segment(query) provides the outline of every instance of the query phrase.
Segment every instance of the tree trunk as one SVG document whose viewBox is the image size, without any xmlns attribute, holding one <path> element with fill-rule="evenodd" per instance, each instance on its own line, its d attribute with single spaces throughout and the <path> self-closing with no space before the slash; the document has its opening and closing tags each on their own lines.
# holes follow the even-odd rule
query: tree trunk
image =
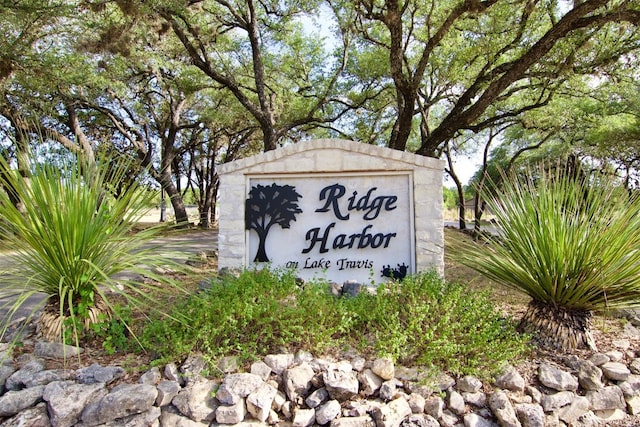
<svg viewBox="0 0 640 427">
<path fill-rule="evenodd" d="M 188 226 L 189 222 L 185 204 L 181 195 L 173 183 L 172 182 L 169 186 L 163 186 L 171 202 L 174 211 L 176 224 L 180 226 Z"/>
<path fill-rule="evenodd" d="M 189 222 L 188 219 L 188 215 L 181 195 L 171 178 L 171 173 L 168 168 L 164 168 L 161 172 L 158 180 L 169 198 L 174 211 L 176 224 L 180 226 L 187 226 Z"/>
<path fill-rule="evenodd" d="M 453 180 L 456 186 L 457 193 L 458 197 L 458 212 L 459 230 L 466 230 L 466 221 L 465 217 L 466 213 L 465 210 L 464 189 L 462 184 L 458 176 L 454 171 L 453 166 L 453 162 L 450 150 L 448 144 L 446 144 L 444 151 L 448 163 L 448 167 L 447 171 L 449 175 Z"/>
<path fill-rule="evenodd" d="M 594 339 L 591 332 L 591 321 L 592 313 L 587 310 L 575 310 L 557 306 L 552 303 L 533 300 L 529 303 L 527 311 L 521 320 L 518 329 L 533 336 L 534 341 L 543 348 L 556 351 L 568 351 L 576 349 L 585 349 L 597 351 Z"/>
<path fill-rule="evenodd" d="M 270 261 L 266 253 L 266 239 L 268 234 L 266 231 L 262 232 L 259 232 L 256 230 L 258 233 L 259 241 L 258 249 L 255 257 L 253 262 L 268 262 Z"/>
<path fill-rule="evenodd" d="M 483 215 L 485 208 L 486 204 L 484 200 L 483 201 L 478 191 L 474 198 L 474 233 L 479 234 L 481 231 L 481 219 Z"/>
</svg>

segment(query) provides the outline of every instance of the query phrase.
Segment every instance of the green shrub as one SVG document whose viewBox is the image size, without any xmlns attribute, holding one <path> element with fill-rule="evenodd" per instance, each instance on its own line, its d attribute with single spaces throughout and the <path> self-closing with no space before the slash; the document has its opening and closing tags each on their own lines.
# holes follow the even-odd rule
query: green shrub
<svg viewBox="0 0 640 427">
<path fill-rule="evenodd" d="M 212 360 L 224 355 L 237 355 L 245 359 L 252 359 L 259 355 L 277 351 L 284 346 L 291 349 L 306 348 L 322 352 L 324 344 L 330 343 L 335 330 L 334 317 L 338 308 L 330 295 L 328 285 L 323 283 L 310 284 L 303 289 L 299 288 L 293 275 L 286 272 L 272 272 L 266 269 L 261 271 L 246 271 L 239 277 L 227 276 L 222 280 L 213 280 L 210 290 L 193 296 L 175 309 L 173 319 L 157 319 L 146 326 L 141 338 L 144 346 L 151 349 L 160 357 L 181 358 L 193 351 L 201 351 Z M 189 319 L 188 325 L 176 319 Z"/>
<path fill-rule="evenodd" d="M 484 375 L 500 368 L 503 362 L 515 360 L 526 352 L 526 337 L 519 336 L 515 330 L 515 325 L 498 313 L 492 305 L 486 293 L 471 293 L 464 285 L 445 282 L 434 273 L 427 273 L 405 278 L 401 283 L 392 282 L 379 288 L 375 296 L 362 295 L 357 310 L 359 322 L 354 327 L 358 330 L 373 337 L 373 345 L 378 355 L 388 355 L 406 365 L 432 366 L 460 375 L 470 374 Z"/>
<path fill-rule="evenodd" d="M 461 285 L 447 284 L 433 273 L 407 278 L 402 284 L 394 283 L 379 288 L 376 296 L 364 291 L 354 298 L 335 298 L 326 283 L 308 283 L 302 288 L 297 285 L 295 277 L 289 272 L 245 271 L 239 278 L 227 277 L 214 281 L 209 291 L 191 297 L 173 312 L 173 318 L 188 317 L 190 324 L 169 319 L 158 319 L 147 325 L 141 337 L 144 346 L 154 351 L 160 358 L 158 363 L 182 359 L 196 349 L 213 361 L 224 355 L 237 355 L 248 360 L 270 353 L 303 349 L 315 354 L 338 353 L 351 348 L 366 356 L 389 356 L 403 363 L 431 366 L 455 373 L 484 375 L 508 361 L 514 360 L 525 351 L 524 339 L 514 333 L 514 326 L 496 313 L 485 295 L 471 294 Z"/>
</svg>

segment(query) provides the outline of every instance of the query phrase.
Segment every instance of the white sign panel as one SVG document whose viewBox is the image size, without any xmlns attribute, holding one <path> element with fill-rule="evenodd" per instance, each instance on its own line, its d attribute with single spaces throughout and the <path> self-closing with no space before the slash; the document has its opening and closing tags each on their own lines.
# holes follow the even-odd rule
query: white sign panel
<svg viewBox="0 0 640 427">
<path fill-rule="evenodd" d="M 246 249 L 246 265 L 294 268 L 303 279 L 323 278 L 340 283 L 349 280 L 355 280 L 364 284 L 377 284 L 392 277 L 400 279 L 415 272 L 415 247 L 412 182 L 410 173 L 392 173 L 348 174 L 333 175 L 329 174 L 249 176 L 245 206 Z"/>
</svg>

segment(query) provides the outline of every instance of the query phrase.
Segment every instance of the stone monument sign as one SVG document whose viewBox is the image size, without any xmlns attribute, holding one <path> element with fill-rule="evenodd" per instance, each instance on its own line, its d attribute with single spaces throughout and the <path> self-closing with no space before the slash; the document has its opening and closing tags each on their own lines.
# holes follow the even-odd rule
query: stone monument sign
<svg viewBox="0 0 640 427">
<path fill-rule="evenodd" d="M 269 152 L 221 165 L 219 233 L 219 268 L 294 268 L 297 275 L 305 279 L 326 279 L 340 283 L 350 280 L 369 285 L 430 269 L 443 273 L 442 161 L 395 150 L 346 140 L 326 139 L 292 144 Z"/>
</svg>

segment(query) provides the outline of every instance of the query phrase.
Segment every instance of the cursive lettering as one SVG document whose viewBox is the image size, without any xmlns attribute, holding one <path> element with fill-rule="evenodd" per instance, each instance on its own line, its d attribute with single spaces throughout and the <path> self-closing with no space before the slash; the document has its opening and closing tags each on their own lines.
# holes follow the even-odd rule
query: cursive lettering
<svg viewBox="0 0 640 427">
<path fill-rule="evenodd" d="M 363 219 L 368 220 L 373 220 L 377 218 L 382 210 L 389 211 L 396 209 L 397 196 L 391 195 L 381 195 L 373 197 L 373 193 L 377 190 L 377 187 L 372 187 L 362 196 L 358 198 L 358 192 L 354 190 L 351 196 L 347 200 L 348 202 L 346 207 L 347 213 L 342 212 L 339 201 L 346 194 L 346 188 L 342 185 L 337 183 L 326 187 L 321 190 L 318 198 L 325 201 L 324 205 L 320 208 L 316 209 L 316 212 L 327 212 L 332 211 L 336 218 L 347 221 L 350 217 L 350 212 L 355 210 L 364 212 Z"/>
<path fill-rule="evenodd" d="M 332 249 L 350 249 L 354 248 L 361 249 L 371 248 L 375 249 L 380 247 L 387 248 L 392 238 L 396 237 L 396 233 L 374 233 L 369 230 L 373 227 L 370 223 L 359 233 L 348 234 L 339 234 L 334 237 L 331 245 Z M 309 241 L 309 246 L 301 252 L 308 253 L 319 243 L 319 253 L 325 253 L 329 251 L 328 247 L 330 238 L 330 230 L 337 224 L 333 222 L 321 233 L 320 227 L 313 228 L 307 231 L 305 240 Z"/>
</svg>

